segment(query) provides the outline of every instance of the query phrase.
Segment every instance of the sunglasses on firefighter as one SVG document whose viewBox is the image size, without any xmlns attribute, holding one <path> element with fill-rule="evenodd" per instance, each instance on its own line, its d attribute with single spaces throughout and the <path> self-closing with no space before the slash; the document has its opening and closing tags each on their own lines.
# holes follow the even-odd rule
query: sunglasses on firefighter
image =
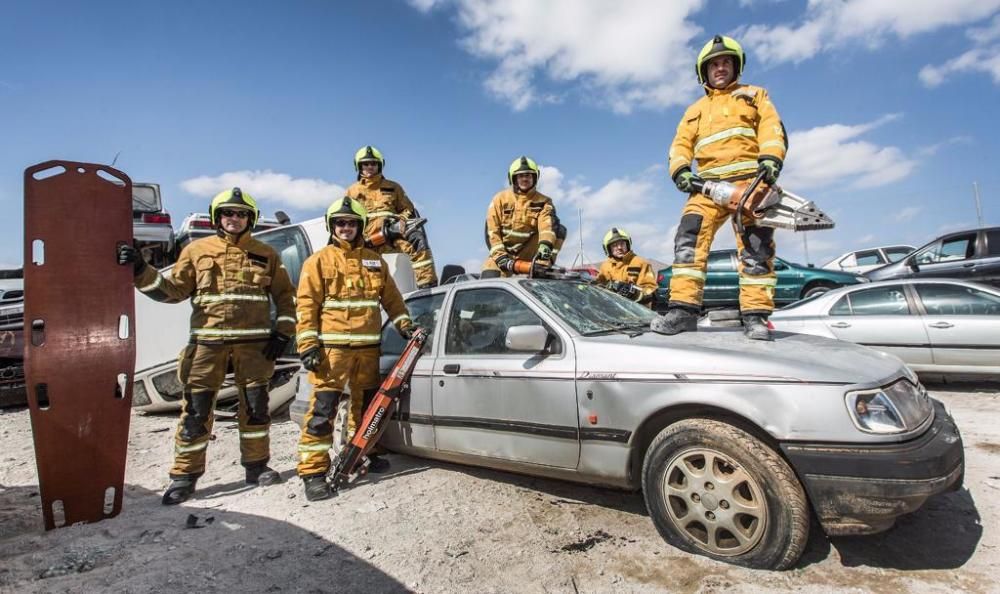
<svg viewBox="0 0 1000 594">
<path fill-rule="evenodd" d="M 349 227 L 353 227 L 358 226 L 358 221 L 354 219 L 334 219 L 332 223 L 336 227 L 342 227 L 346 226 Z"/>
<path fill-rule="evenodd" d="M 250 213 L 245 210 L 236 210 L 224 209 L 219 211 L 222 217 L 227 217 L 248 218 Z"/>
</svg>

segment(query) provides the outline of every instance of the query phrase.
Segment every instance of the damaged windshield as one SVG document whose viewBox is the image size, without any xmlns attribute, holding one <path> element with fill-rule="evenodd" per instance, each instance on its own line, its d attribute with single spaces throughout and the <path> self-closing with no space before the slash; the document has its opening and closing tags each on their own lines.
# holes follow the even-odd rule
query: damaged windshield
<svg viewBox="0 0 1000 594">
<path fill-rule="evenodd" d="M 649 309 L 600 287 L 585 283 L 562 281 L 526 280 L 521 283 L 528 291 L 577 332 L 585 335 L 618 330 L 635 329 L 647 327 L 656 314 Z"/>
</svg>

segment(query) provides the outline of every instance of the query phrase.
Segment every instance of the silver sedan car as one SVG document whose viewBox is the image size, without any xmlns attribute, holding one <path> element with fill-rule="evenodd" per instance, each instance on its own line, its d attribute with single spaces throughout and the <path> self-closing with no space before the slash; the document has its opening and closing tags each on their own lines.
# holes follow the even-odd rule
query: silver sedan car
<svg viewBox="0 0 1000 594">
<path fill-rule="evenodd" d="M 961 487 L 963 468 L 962 441 L 953 420 L 897 358 L 841 341 L 783 333 L 773 342 L 748 341 L 740 330 L 712 329 L 669 337 L 649 331 L 652 311 L 591 284 L 570 280 L 513 278 L 468 281 L 410 293 L 406 301 L 414 322 L 433 331 L 404 396 L 381 441 L 391 450 L 412 455 L 527 474 L 642 491 L 652 521 L 666 541 L 684 550 L 748 567 L 783 569 L 794 565 L 804 549 L 813 513 L 828 534 L 866 534 L 888 529 L 899 515 L 917 510 L 930 495 Z M 389 325 L 383 333 L 383 374 L 397 358 L 404 345 Z M 339 406 L 335 444 L 342 443 L 346 400 Z M 301 420 L 307 392 L 292 405 L 292 417 Z"/>
<path fill-rule="evenodd" d="M 975 375 L 1000 375 L 1000 289 L 969 282 L 943 279 L 909 279 L 878 282 L 833 290 L 816 298 L 802 301 L 774 312 L 770 319 L 776 330 L 830 337 L 857 343 L 897 356 L 919 373 Z"/>
</svg>

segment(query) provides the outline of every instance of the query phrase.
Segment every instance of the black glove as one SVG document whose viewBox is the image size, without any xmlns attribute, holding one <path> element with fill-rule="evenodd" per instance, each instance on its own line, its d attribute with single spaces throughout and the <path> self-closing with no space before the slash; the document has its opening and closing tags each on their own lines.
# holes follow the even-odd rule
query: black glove
<svg viewBox="0 0 1000 594">
<path fill-rule="evenodd" d="M 387 217 L 383 223 L 383 234 L 387 242 L 391 243 L 398 239 L 403 239 L 406 226 L 406 222 L 404 220 L 393 217 Z"/>
<path fill-rule="evenodd" d="M 619 283 L 617 291 L 618 294 L 630 300 L 636 300 L 640 293 L 640 290 L 636 286 L 636 285 L 630 282 Z"/>
<path fill-rule="evenodd" d="M 322 349 L 317 346 L 308 349 L 300 354 L 300 359 L 304 368 L 309 371 L 314 372 L 318 369 L 322 361 Z"/>
<path fill-rule="evenodd" d="M 696 177 L 688 167 L 684 167 L 673 176 L 673 180 L 678 190 L 684 193 L 690 193 L 694 192 L 693 181 Z"/>
<path fill-rule="evenodd" d="M 495 258 L 495 262 L 500 270 L 509 274 L 513 274 L 515 262 L 513 258 L 507 254 L 503 254 Z"/>
<path fill-rule="evenodd" d="M 758 158 L 758 173 L 763 173 L 762 181 L 769 185 L 773 185 L 777 180 L 782 166 L 780 162 L 773 158 L 767 157 Z"/>
<path fill-rule="evenodd" d="M 410 243 L 415 252 L 420 252 L 428 249 L 428 241 L 425 233 L 422 227 L 418 227 L 407 230 L 405 237 L 406 241 Z"/>
<path fill-rule="evenodd" d="M 282 334 L 275 331 L 272 331 L 270 338 L 262 350 L 262 352 L 267 360 L 274 361 L 285 352 L 287 346 L 291 339 L 291 337 Z"/>
<path fill-rule="evenodd" d="M 117 261 L 119 265 L 125 265 L 129 263 L 133 263 L 134 275 L 139 275 L 147 265 L 140 251 L 132 245 L 123 244 L 118 247 L 117 254 Z"/>
<path fill-rule="evenodd" d="M 416 330 L 416 326 L 411 324 L 400 329 L 398 331 L 401 336 L 408 341 L 412 338 Z"/>
</svg>

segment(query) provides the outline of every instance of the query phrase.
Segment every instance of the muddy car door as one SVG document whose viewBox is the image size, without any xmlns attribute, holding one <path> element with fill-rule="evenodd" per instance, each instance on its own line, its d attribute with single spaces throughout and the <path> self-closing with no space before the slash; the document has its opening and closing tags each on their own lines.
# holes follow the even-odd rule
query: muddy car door
<svg viewBox="0 0 1000 594">
<path fill-rule="evenodd" d="M 570 341 L 564 340 L 520 297 L 504 287 L 479 287 L 455 290 L 445 325 L 443 347 L 434 365 L 432 386 L 433 420 L 438 450 L 575 469 L 579 458 L 579 429 L 574 372 L 575 365 Z M 514 326 L 544 328 L 552 337 L 545 352 L 518 351 L 507 344 L 508 330 Z"/>
</svg>

